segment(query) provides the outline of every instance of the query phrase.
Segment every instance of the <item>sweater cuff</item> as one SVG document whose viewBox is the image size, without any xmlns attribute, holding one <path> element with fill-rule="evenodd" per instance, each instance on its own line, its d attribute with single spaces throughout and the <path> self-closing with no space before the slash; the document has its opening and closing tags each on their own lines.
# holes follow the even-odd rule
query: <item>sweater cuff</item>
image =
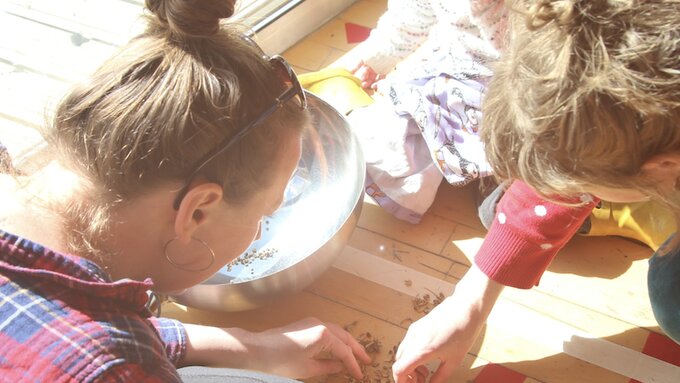
<svg viewBox="0 0 680 383">
<path fill-rule="evenodd" d="M 538 284 L 542 275 L 545 271 L 561 247 L 557 246 L 549 249 L 545 249 L 529 241 L 525 237 L 519 236 L 510 230 L 506 230 L 493 226 L 498 226 L 495 220 L 475 257 L 474 261 L 478 268 L 492 280 L 506 286 L 524 289 L 529 289 Z"/>
</svg>

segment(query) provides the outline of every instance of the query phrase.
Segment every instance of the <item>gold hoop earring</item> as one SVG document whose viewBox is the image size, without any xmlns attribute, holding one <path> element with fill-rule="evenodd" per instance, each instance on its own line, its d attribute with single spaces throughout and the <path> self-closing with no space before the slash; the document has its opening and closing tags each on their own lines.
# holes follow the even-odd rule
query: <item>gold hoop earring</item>
<svg viewBox="0 0 680 383">
<path fill-rule="evenodd" d="M 167 241 L 164 247 L 164 254 L 167 261 L 174 266 L 179 269 L 184 271 L 195 272 L 199 272 L 204 271 L 210 268 L 214 264 L 216 256 L 213 250 L 205 241 L 198 239 L 194 237 L 191 237 L 192 240 L 198 242 L 204 246 L 209 252 L 211 257 L 210 262 L 207 266 L 199 269 L 193 269 L 185 267 L 191 263 L 179 263 L 171 259 L 171 258 L 167 251 L 170 244 L 180 238 L 176 237 L 168 241 Z"/>
</svg>

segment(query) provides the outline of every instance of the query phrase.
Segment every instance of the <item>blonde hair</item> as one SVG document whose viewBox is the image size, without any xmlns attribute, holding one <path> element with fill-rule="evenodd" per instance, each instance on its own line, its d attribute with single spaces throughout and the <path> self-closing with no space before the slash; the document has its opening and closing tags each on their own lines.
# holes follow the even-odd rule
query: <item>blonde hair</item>
<svg viewBox="0 0 680 383">
<path fill-rule="evenodd" d="M 106 234 L 110 212 L 113 207 L 164 181 L 184 181 L 200 159 L 226 137 L 230 137 L 272 105 L 283 89 L 282 81 L 260 51 L 246 42 L 237 26 L 221 23 L 220 19 L 232 17 L 234 4 L 225 0 L 146 0 L 148 25 L 145 32 L 133 39 L 94 73 L 89 81 L 76 87 L 58 107 L 49 137 L 65 160 L 87 179 L 92 187 L 84 197 L 66 208 L 64 213 L 73 223 L 71 229 L 74 252 L 97 253 L 96 239 Z M 282 153 L 284 138 L 300 133 L 309 116 L 291 101 L 201 169 L 200 174 L 209 180 L 223 185 L 225 200 L 244 201 L 256 190 L 267 186 L 274 170 L 272 165 Z"/>
<path fill-rule="evenodd" d="M 498 178 L 523 180 L 543 194 L 569 195 L 583 190 L 588 185 L 624 188 L 635 188 L 655 195 L 655 190 L 639 177 L 640 166 L 653 155 L 680 150 L 680 0 L 583 0 L 533 1 L 525 0 L 514 5 L 511 42 L 507 52 L 495 68 L 494 77 L 485 94 L 482 139 L 485 143 L 488 158 Z"/>
</svg>

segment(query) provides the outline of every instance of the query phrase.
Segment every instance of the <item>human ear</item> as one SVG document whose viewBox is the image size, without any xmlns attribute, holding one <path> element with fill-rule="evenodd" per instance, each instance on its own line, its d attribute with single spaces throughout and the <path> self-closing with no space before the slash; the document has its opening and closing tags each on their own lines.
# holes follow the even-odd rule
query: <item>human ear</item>
<svg viewBox="0 0 680 383">
<path fill-rule="evenodd" d="M 222 201 L 223 195 L 223 190 L 221 186 L 215 183 L 208 182 L 189 187 L 190 188 L 182 200 L 176 215 L 174 227 L 176 235 L 182 243 L 186 243 L 190 242 L 193 235 L 196 231 L 206 220 L 209 215 L 214 212 Z"/>
<path fill-rule="evenodd" d="M 680 178 L 680 152 L 671 152 L 667 153 L 659 154 L 648 159 L 641 167 L 641 175 L 646 179 L 648 179 L 659 185 L 661 190 L 669 191 L 673 191 L 676 187 Z"/>
</svg>

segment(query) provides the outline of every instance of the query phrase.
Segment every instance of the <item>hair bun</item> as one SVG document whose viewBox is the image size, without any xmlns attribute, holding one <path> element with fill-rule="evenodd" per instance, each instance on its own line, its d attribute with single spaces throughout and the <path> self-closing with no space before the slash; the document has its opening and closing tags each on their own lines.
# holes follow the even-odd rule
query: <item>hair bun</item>
<svg viewBox="0 0 680 383">
<path fill-rule="evenodd" d="M 159 20 L 168 25 L 171 31 L 183 35 L 195 37 L 206 37 L 214 35 L 219 29 L 219 25 L 220 19 L 231 17 L 234 13 L 235 4 L 235 0 L 146 0 L 146 6 L 151 12 L 157 16 Z"/>
<path fill-rule="evenodd" d="M 554 22 L 559 26 L 563 27 L 572 25 L 575 21 L 574 2 L 569 0 L 540 0 L 533 3 L 528 10 L 527 23 L 528 28 L 532 30 L 540 28 L 549 23 Z"/>
</svg>

